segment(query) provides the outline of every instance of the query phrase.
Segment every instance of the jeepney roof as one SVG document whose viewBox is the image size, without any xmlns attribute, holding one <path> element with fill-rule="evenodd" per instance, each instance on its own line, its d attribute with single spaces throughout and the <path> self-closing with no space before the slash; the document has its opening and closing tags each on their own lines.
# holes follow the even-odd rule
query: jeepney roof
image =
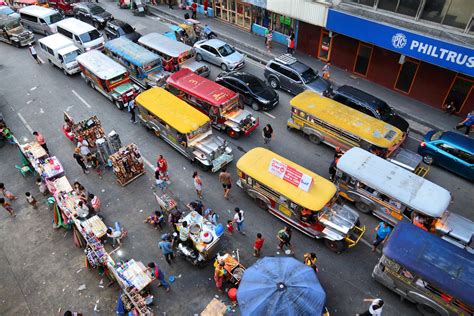
<svg viewBox="0 0 474 316">
<path fill-rule="evenodd" d="M 154 87 L 139 94 L 136 99 L 136 103 L 152 113 L 182 134 L 186 134 L 196 130 L 196 129 L 211 121 L 208 117 L 193 107 L 164 89 L 159 87 Z"/>
<path fill-rule="evenodd" d="M 147 46 L 166 55 L 176 58 L 181 54 L 193 49 L 193 47 L 187 45 L 181 42 L 172 39 L 164 35 L 157 33 L 150 33 L 139 38 L 138 42 L 143 45 Z"/>
<path fill-rule="evenodd" d="M 128 39 L 122 37 L 118 37 L 105 43 L 105 48 L 110 51 L 116 54 L 125 59 L 136 66 L 141 67 L 156 61 L 161 61 L 160 56 L 156 55 L 145 48 L 135 43 Z"/>
<path fill-rule="evenodd" d="M 399 129 L 381 120 L 372 117 L 333 100 L 322 96 L 314 92 L 308 90 L 294 97 L 290 102 L 292 106 L 305 112 L 329 124 L 356 136 L 382 148 L 389 148 L 401 141 L 403 134 Z"/>
<path fill-rule="evenodd" d="M 222 106 L 227 101 L 238 95 L 236 93 L 210 80 L 198 75 L 189 69 L 184 68 L 179 71 L 170 75 L 167 80 L 168 84 L 178 87 L 185 92 L 190 94 L 214 106 Z"/>
<path fill-rule="evenodd" d="M 383 254 L 423 280 L 458 300 L 470 306 L 474 306 L 474 255 L 465 250 L 450 243 L 431 233 L 425 231 L 407 222 L 400 222 L 394 229 L 386 243 L 383 249 Z"/>
<path fill-rule="evenodd" d="M 256 147 L 245 154 L 237 161 L 237 169 L 241 171 L 297 204 L 312 211 L 319 211 L 333 198 L 336 193 L 337 189 L 333 183 L 319 175 L 271 151 L 261 147 Z M 285 164 L 312 178 L 312 182 L 308 192 L 293 185 L 270 172 L 269 169 L 272 159 L 276 159 Z"/>
<path fill-rule="evenodd" d="M 407 170 L 377 156 L 358 147 L 354 147 L 347 151 L 339 160 L 336 167 L 376 191 L 394 198 L 410 208 L 431 217 L 437 218 L 441 217 L 448 207 L 451 200 L 450 192 L 443 188 Z"/>
<path fill-rule="evenodd" d="M 53 50 L 55 50 L 74 45 L 73 41 L 68 38 L 60 33 L 56 33 L 40 39 L 39 38 L 39 42 Z"/>
<path fill-rule="evenodd" d="M 110 58 L 99 51 L 95 50 L 90 51 L 80 55 L 76 58 L 77 62 L 98 77 L 103 80 L 108 80 L 128 72 L 125 68 Z"/>
</svg>

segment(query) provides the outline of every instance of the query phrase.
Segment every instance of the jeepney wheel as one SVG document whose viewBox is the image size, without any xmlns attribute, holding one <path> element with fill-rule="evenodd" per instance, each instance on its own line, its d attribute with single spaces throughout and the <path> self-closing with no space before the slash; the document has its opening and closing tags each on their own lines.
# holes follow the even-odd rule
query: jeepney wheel
<svg viewBox="0 0 474 316">
<path fill-rule="evenodd" d="M 262 209 L 264 210 L 268 210 L 268 206 L 266 202 L 258 198 L 257 197 L 256 202 L 257 206 Z"/>
<path fill-rule="evenodd" d="M 423 155 L 422 159 L 425 164 L 429 165 L 433 164 L 434 160 L 434 159 L 431 155 L 427 154 L 425 155 Z"/>
<path fill-rule="evenodd" d="M 240 136 L 240 134 L 232 129 L 233 128 L 228 128 L 227 131 L 227 135 L 233 139 L 238 139 Z"/>
<path fill-rule="evenodd" d="M 197 62 L 198 61 L 202 61 L 203 59 L 201 54 L 197 53 L 195 58 Z"/>
<path fill-rule="evenodd" d="M 438 312 L 438 311 L 427 305 L 419 303 L 419 304 L 416 305 L 417 309 L 422 315 L 427 316 L 439 316 L 442 314 Z"/>
<path fill-rule="evenodd" d="M 115 100 L 114 103 L 116 107 L 120 110 L 123 110 L 124 106 L 123 107 L 123 103 L 119 102 L 121 101 Z"/>
<path fill-rule="evenodd" d="M 311 133 L 308 137 L 310 141 L 311 142 L 315 144 L 319 144 L 321 143 L 321 139 L 318 135 L 312 134 Z"/>
<path fill-rule="evenodd" d="M 354 203 L 356 207 L 361 213 L 368 214 L 372 212 L 372 206 L 368 205 L 365 203 L 361 201 L 358 201 Z"/>
<path fill-rule="evenodd" d="M 338 240 L 336 241 L 325 239 L 324 242 L 326 246 L 327 247 L 333 252 L 338 254 L 342 252 L 347 248 L 347 244 L 342 240 Z"/>
</svg>

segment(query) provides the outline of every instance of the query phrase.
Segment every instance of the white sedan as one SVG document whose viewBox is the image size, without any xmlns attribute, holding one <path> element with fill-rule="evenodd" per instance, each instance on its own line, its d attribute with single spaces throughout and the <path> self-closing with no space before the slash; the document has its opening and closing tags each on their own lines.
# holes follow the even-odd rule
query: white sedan
<svg viewBox="0 0 474 316">
<path fill-rule="evenodd" d="M 210 39 L 208 40 L 202 40 L 195 43 L 194 47 L 196 51 L 196 60 L 199 61 L 203 60 L 216 65 L 220 67 L 224 71 L 231 71 L 235 70 L 240 69 L 245 65 L 245 55 L 241 54 L 228 44 L 218 39 Z"/>
</svg>

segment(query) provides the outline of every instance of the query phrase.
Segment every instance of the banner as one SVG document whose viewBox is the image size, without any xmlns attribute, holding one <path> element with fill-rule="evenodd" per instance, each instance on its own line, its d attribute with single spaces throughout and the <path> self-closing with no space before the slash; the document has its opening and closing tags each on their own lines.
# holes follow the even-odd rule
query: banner
<svg viewBox="0 0 474 316">
<path fill-rule="evenodd" d="M 289 183 L 307 192 L 308 192 L 312 182 L 312 177 L 303 173 L 296 169 L 276 159 L 272 159 L 269 168 L 269 172 Z"/>
</svg>

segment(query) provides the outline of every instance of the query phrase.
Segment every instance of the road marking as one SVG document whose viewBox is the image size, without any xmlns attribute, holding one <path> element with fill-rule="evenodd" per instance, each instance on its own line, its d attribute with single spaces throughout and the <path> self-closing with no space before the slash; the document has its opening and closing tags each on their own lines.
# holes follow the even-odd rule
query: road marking
<svg viewBox="0 0 474 316">
<path fill-rule="evenodd" d="M 148 167 L 153 171 L 155 171 L 155 168 L 153 164 L 148 160 L 144 157 L 142 155 L 143 160 Z"/>
<path fill-rule="evenodd" d="M 33 130 L 30 125 L 29 125 L 21 114 L 22 113 L 17 113 L 18 116 L 23 123 L 30 133 L 33 133 Z"/>
<path fill-rule="evenodd" d="M 90 104 L 89 104 L 74 90 L 72 90 L 72 92 L 80 101 L 86 105 L 86 107 L 90 109 L 91 108 L 92 108 Z"/>
<path fill-rule="evenodd" d="M 273 119 L 277 118 L 276 117 L 269 113 L 264 111 L 263 113 Z"/>
</svg>

